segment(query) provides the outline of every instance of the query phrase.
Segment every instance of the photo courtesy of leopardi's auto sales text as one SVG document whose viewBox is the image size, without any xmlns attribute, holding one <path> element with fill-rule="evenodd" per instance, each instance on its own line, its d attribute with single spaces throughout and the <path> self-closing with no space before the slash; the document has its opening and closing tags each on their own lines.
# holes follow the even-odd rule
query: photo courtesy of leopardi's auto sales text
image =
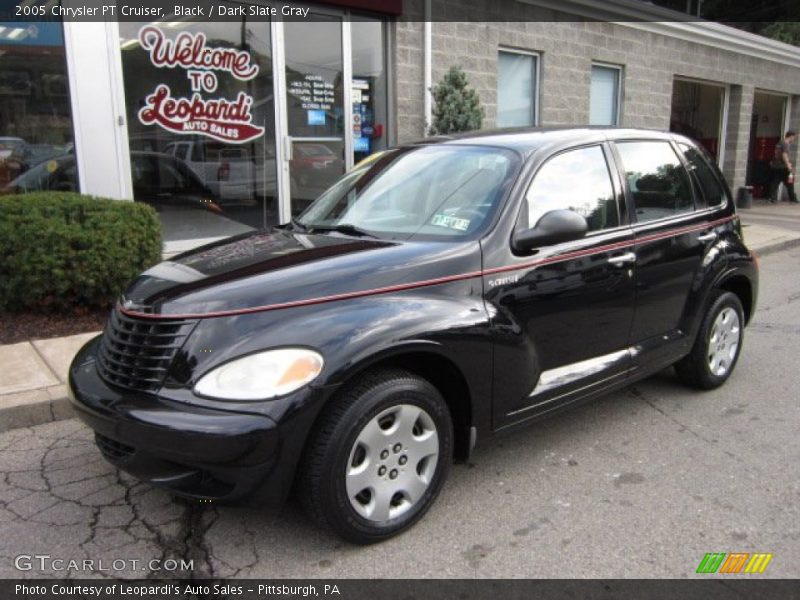
<svg viewBox="0 0 800 600">
<path fill-rule="evenodd" d="M 0 0 L 0 600 L 303 598 L 381 599 L 588 598 L 800 598 L 799 430 L 800 344 L 800 209 L 795 190 L 800 104 L 800 8 L 795 0 L 388 0 Z"/>
</svg>

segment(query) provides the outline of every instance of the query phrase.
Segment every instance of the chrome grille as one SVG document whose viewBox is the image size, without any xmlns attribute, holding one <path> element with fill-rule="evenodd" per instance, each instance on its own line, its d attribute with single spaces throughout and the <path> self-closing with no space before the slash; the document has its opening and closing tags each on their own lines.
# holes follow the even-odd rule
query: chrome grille
<svg viewBox="0 0 800 600">
<path fill-rule="evenodd" d="M 98 355 L 98 372 L 103 379 L 116 386 L 145 391 L 157 390 L 161 385 L 176 354 L 195 325 L 196 321 L 135 319 L 121 314 L 118 310 L 114 310 L 105 329 Z"/>
</svg>

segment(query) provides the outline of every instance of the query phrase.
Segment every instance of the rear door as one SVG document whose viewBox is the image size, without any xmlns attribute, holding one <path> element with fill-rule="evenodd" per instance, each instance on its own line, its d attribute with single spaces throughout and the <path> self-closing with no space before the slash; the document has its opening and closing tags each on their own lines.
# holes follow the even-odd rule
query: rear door
<svg viewBox="0 0 800 600">
<path fill-rule="evenodd" d="M 556 209 L 570 209 L 584 216 L 589 226 L 588 234 L 580 240 L 538 248 L 526 256 L 514 255 L 509 244 L 505 254 L 490 254 L 485 259 L 484 290 L 496 330 L 494 370 L 494 419 L 497 429 L 548 412 L 614 381 L 624 379 L 630 366 L 629 335 L 634 309 L 634 291 L 633 234 L 620 210 L 622 197 L 621 183 L 612 168 L 607 146 L 599 143 L 558 152 L 540 166 L 528 187 L 517 221 L 517 230 L 530 228 L 547 212 Z"/>
<path fill-rule="evenodd" d="M 669 365 L 684 353 L 690 342 L 685 330 L 683 317 L 707 248 L 716 238 L 709 220 L 709 211 L 697 210 L 693 184 L 672 143 L 666 139 L 652 140 L 620 140 L 614 143 L 619 167 L 623 176 L 636 243 L 634 249 L 636 257 L 636 308 L 631 331 L 631 341 L 635 349 L 635 366 L 653 371 Z"/>
</svg>

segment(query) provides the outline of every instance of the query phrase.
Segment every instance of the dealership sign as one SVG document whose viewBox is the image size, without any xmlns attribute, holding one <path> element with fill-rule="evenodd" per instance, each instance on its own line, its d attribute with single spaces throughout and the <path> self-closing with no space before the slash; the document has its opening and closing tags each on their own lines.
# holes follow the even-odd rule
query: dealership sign
<svg viewBox="0 0 800 600">
<path fill-rule="evenodd" d="M 206 36 L 202 33 L 181 32 L 174 40 L 168 39 L 159 27 L 148 25 L 140 29 L 138 38 L 142 48 L 148 52 L 152 64 L 158 68 L 185 69 L 193 93 L 191 97 L 175 97 L 167 84 L 159 84 L 151 95 L 146 96 L 144 107 L 138 113 L 139 120 L 145 125 L 156 124 L 171 132 L 179 134 L 200 134 L 228 143 L 243 143 L 263 135 L 265 129 L 253 124 L 253 96 L 240 91 L 235 99 L 218 98 L 204 99 L 200 92 L 214 93 L 218 87 L 218 72 L 226 73 L 240 81 L 248 81 L 258 75 L 259 65 L 251 63 L 251 56 L 247 51 L 231 48 L 206 46 Z"/>
</svg>

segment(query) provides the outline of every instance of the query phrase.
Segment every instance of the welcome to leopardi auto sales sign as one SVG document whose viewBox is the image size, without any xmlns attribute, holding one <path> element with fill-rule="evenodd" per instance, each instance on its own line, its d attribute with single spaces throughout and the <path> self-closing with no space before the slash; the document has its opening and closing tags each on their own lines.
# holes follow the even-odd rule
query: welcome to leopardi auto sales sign
<svg viewBox="0 0 800 600">
<path fill-rule="evenodd" d="M 244 143 L 264 134 L 265 128 L 253 125 L 253 97 L 241 91 L 234 100 L 224 98 L 204 99 L 200 92 L 213 93 L 218 89 L 218 73 L 226 73 L 241 81 L 247 81 L 257 77 L 259 66 L 253 63 L 249 52 L 233 48 L 209 47 L 204 33 L 180 32 L 174 40 L 168 39 L 158 26 L 146 25 L 139 30 L 138 38 L 142 48 L 149 53 L 150 62 L 157 68 L 176 69 L 185 69 L 193 93 L 191 97 L 174 97 L 168 84 L 158 84 L 156 88 L 145 100 L 145 105 L 138 113 L 139 121 L 145 125 L 157 125 L 171 132 L 179 134 L 200 134 L 228 143 Z"/>
</svg>

